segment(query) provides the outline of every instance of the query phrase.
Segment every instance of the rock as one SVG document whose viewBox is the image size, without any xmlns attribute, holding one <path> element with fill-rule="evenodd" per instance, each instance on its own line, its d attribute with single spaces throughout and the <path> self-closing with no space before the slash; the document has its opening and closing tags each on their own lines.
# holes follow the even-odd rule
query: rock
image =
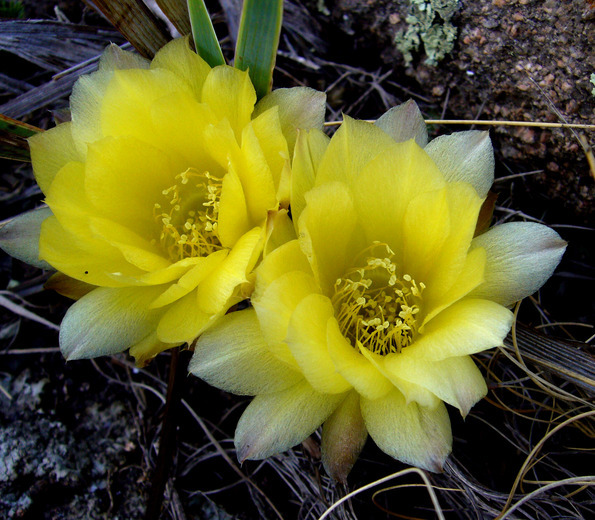
<svg viewBox="0 0 595 520">
<path fill-rule="evenodd" d="M 366 68 L 366 57 L 381 57 L 383 62 L 395 68 L 391 77 L 400 84 L 407 77 L 418 85 L 412 90 L 430 98 L 441 108 L 447 102 L 447 118 L 557 122 L 595 124 L 595 97 L 591 92 L 590 76 L 595 69 L 595 20 L 591 2 L 576 0 L 561 2 L 554 0 L 498 0 L 479 2 L 458 2 L 458 9 L 445 21 L 436 11 L 452 7 L 456 0 L 325 0 L 306 0 L 308 7 L 316 16 L 348 36 L 352 48 L 344 55 L 360 61 L 356 64 Z M 491 131 L 499 158 L 515 172 L 543 170 L 542 174 L 530 178 L 529 187 L 540 191 L 561 206 L 571 210 L 580 220 L 586 221 L 595 214 L 595 185 L 584 150 L 595 141 L 593 131 L 499 126 Z M 436 12 L 430 30 L 447 35 L 444 27 L 451 24 L 458 30 L 454 47 L 435 65 L 427 63 L 442 52 L 436 44 L 424 53 L 424 34 L 419 32 L 419 50 L 410 49 L 411 59 L 407 64 L 403 51 L 403 38 L 419 18 L 420 6 L 427 10 L 433 6 Z M 325 15 L 321 5 L 330 14 Z"/>
</svg>

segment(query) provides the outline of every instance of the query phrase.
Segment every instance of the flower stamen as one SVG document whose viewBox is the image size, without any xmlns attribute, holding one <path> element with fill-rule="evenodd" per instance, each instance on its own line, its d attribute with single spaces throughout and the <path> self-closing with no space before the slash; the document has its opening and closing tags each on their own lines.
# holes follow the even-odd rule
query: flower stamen
<svg viewBox="0 0 595 520">
<path fill-rule="evenodd" d="M 184 258 L 205 256 L 223 248 L 217 234 L 219 206 L 221 192 L 222 180 L 206 171 L 203 172 L 191 168 L 175 176 L 175 184 L 162 191 L 165 201 L 165 206 L 169 206 L 169 210 L 164 210 L 164 204 L 154 203 L 154 216 L 156 223 L 160 226 L 159 237 L 159 243 L 172 261 L 177 261 Z"/>
<path fill-rule="evenodd" d="M 372 253 L 365 257 L 365 266 L 351 269 L 335 282 L 335 290 L 332 301 L 341 332 L 349 339 L 355 348 L 362 346 L 374 353 L 381 355 L 398 352 L 412 343 L 417 332 L 417 316 L 420 311 L 422 296 L 425 285 L 417 282 L 408 274 L 398 275 L 398 269 L 393 259 L 395 254 L 388 245 L 376 242 L 362 253 Z M 376 254 L 375 250 L 383 254 Z"/>
</svg>

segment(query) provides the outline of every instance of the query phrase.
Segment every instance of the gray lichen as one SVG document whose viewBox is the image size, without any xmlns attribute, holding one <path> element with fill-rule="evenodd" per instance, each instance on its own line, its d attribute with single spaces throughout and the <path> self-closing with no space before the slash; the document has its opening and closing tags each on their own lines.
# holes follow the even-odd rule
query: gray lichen
<svg viewBox="0 0 595 520">
<path fill-rule="evenodd" d="M 407 65 L 413 61 L 412 51 L 418 51 L 422 42 L 426 56 L 425 63 L 429 65 L 435 65 L 447 55 L 453 49 L 457 34 L 457 28 L 450 22 L 459 5 L 459 0 L 409 0 L 410 4 L 409 13 L 406 18 L 408 26 L 406 32 L 400 31 L 395 36 L 396 47 L 402 52 Z"/>
<path fill-rule="evenodd" d="M 590 81 L 594 86 L 595 84 L 595 73 L 592 73 L 590 77 Z M 594 95 L 595 97 L 595 88 L 593 88 L 591 92 L 593 96 Z"/>
</svg>

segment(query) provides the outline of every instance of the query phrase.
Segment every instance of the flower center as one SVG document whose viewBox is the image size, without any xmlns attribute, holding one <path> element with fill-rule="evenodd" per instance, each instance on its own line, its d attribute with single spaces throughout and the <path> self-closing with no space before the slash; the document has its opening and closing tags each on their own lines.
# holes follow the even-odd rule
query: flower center
<svg viewBox="0 0 595 520">
<path fill-rule="evenodd" d="M 201 172 L 193 168 L 189 168 L 175 177 L 175 183 L 161 192 L 164 198 L 163 203 L 154 203 L 154 216 L 158 227 L 159 241 L 163 249 L 174 262 L 184 258 L 206 256 L 215 251 L 222 249 L 217 230 L 219 206 L 221 192 L 222 180 L 205 171 Z"/>
<path fill-rule="evenodd" d="M 398 277 L 397 265 L 393 261 L 394 253 L 388 245 L 377 242 L 363 252 L 371 255 L 365 257 L 365 266 L 351 269 L 335 282 L 335 290 L 332 301 L 341 332 L 358 349 L 363 346 L 372 352 L 381 355 L 397 352 L 412 343 L 418 328 L 416 316 L 420 311 L 423 290 L 426 286 L 422 283 L 416 283 L 408 273 Z"/>
</svg>

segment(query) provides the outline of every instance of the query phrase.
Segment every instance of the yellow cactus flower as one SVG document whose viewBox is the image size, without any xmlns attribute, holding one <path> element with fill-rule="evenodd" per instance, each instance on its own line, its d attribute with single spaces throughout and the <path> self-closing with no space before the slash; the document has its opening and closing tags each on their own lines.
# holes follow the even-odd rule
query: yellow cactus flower
<svg viewBox="0 0 595 520">
<path fill-rule="evenodd" d="M 494 161 L 487 132 L 463 132 L 428 142 L 422 117 L 412 103 L 389 112 L 375 125 L 347 118 L 330 141 L 320 131 L 300 134 L 294 157 L 291 200 L 298 236 L 268 254 L 256 271 L 256 286 L 252 298 L 253 308 L 229 314 L 198 340 L 190 368 L 193 373 L 228 392 L 256 396 L 240 419 L 235 436 L 238 459 L 260 459 L 285 450 L 302 441 L 322 424 L 323 463 L 331 476 L 344 481 L 369 434 L 383 451 L 401 461 L 438 472 L 452 448 L 451 428 L 445 403 L 459 409 L 463 417 L 488 389 L 470 355 L 501 344 L 512 323 L 511 304 L 537 290 L 553 272 L 566 245 L 552 229 L 533 223 L 502 224 L 474 238 L 479 210 L 493 180 Z"/>
<path fill-rule="evenodd" d="M 33 168 L 49 209 L 40 226 L 39 259 L 61 273 L 50 285 L 67 295 L 83 295 L 68 311 L 61 325 L 60 346 L 67 359 L 88 358 L 127 350 L 142 364 L 164 349 L 192 341 L 241 298 L 266 241 L 267 215 L 289 201 L 289 163 L 298 127 L 322 127 L 325 106 L 324 95 L 305 88 L 277 90 L 256 104 L 256 94 L 247 73 L 228 66 L 209 67 L 189 46 L 186 38 L 168 43 L 151 62 L 111 45 L 104 53 L 97 72 L 80 78 L 74 87 L 71 102 L 72 120 L 30 139 Z"/>
</svg>

